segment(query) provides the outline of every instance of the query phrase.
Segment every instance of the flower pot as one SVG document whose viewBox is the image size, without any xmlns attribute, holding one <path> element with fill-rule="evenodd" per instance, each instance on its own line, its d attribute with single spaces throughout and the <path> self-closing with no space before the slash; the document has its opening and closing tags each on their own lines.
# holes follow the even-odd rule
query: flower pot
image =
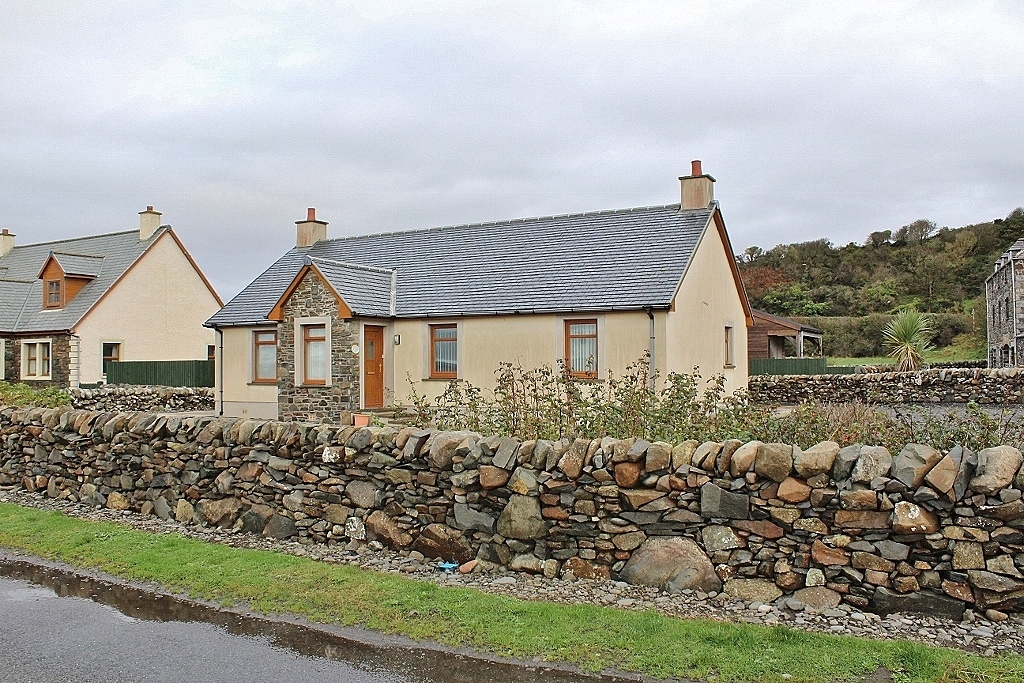
<svg viewBox="0 0 1024 683">
<path fill-rule="evenodd" d="M 353 422 L 354 426 L 361 427 L 365 427 L 369 426 L 371 419 L 371 415 L 367 414 L 354 413 L 353 416 Z"/>
</svg>

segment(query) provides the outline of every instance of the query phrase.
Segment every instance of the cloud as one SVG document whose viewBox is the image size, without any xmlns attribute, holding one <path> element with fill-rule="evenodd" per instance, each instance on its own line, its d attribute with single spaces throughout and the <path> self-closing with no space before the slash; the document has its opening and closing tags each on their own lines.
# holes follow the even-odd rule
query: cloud
<svg viewBox="0 0 1024 683">
<path fill-rule="evenodd" d="M 0 143 L 7 161 L 0 166 L 0 223 L 28 242 L 131 227 L 147 203 L 164 212 L 223 295 L 231 296 L 293 242 L 295 221 L 314 205 L 334 236 L 474 221 L 677 202 L 677 180 L 697 157 L 718 180 L 716 189 L 736 248 L 826 237 L 841 244 L 924 217 L 952 227 L 1002 216 L 1020 204 L 1024 153 L 1020 125 L 1023 13 L 1015 3 L 888 2 L 828 3 L 694 2 L 342 3 L 308 2 L 17 4 L 0 9 Z"/>
</svg>

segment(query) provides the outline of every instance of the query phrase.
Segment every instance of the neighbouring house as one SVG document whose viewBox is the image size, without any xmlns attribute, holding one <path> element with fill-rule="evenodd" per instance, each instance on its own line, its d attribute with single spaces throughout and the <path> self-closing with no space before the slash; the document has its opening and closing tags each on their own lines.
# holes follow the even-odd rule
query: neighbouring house
<svg viewBox="0 0 1024 683">
<path fill-rule="evenodd" d="M 747 386 L 747 330 L 751 315 L 718 203 L 713 198 L 713 180 L 695 161 L 690 176 L 681 178 L 681 202 L 669 205 L 327 239 L 327 225 L 309 208 L 306 220 L 297 222 L 297 243 L 206 323 L 221 335 L 218 381 L 219 408 L 226 415 L 305 420 L 343 420 L 348 412 L 406 402 L 415 381 L 417 393 L 433 399 L 453 380 L 464 380 L 484 388 L 493 387 L 495 371 L 503 361 L 533 368 L 564 360 L 573 376 L 600 381 L 649 354 L 649 364 L 661 373 L 690 373 L 697 365 L 705 378 L 722 373 L 730 390 Z"/>
<path fill-rule="evenodd" d="M 202 324 L 224 304 L 170 226 L 160 224 L 161 214 L 149 207 L 140 214 L 140 229 L 35 244 L 15 245 L 15 235 L 5 228 L 0 233 L 0 364 L 0 380 L 24 382 L 36 386 L 74 387 L 103 382 L 107 366 L 111 361 L 208 359 L 212 354 L 215 335 Z"/>
<path fill-rule="evenodd" d="M 1024 364 L 1022 357 L 1024 350 L 1024 239 L 1019 239 L 995 263 L 993 272 L 986 281 L 988 364 L 991 368 L 1013 367 Z"/>
<path fill-rule="evenodd" d="M 787 318 L 778 317 L 756 309 L 751 310 L 753 323 L 748 332 L 748 359 L 774 359 L 791 357 L 804 358 L 808 352 L 806 342 L 810 341 L 813 347 L 812 355 L 821 356 L 823 331 Z"/>
</svg>

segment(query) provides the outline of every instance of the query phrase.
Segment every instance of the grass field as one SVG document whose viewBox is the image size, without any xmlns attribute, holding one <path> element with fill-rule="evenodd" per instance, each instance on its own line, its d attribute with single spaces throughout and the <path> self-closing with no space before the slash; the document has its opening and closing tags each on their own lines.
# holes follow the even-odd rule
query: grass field
<svg viewBox="0 0 1024 683">
<path fill-rule="evenodd" d="M 642 673 L 645 677 L 682 677 L 728 681 L 822 683 L 859 680 L 884 665 L 902 683 L 975 683 L 1024 680 L 1024 656 L 985 659 L 955 651 L 895 640 L 882 641 L 808 633 L 795 630 L 701 620 L 682 620 L 645 612 L 523 601 L 468 589 L 440 587 L 430 583 L 266 551 L 238 549 L 172 535 L 148 534 L 110 523 L 91 522 L 9 504 L 0 504 L 0 545 L 136 581 L 155 582 L 177 592 L 223 604 L 243 604 L 264 614 L 297 614 L 316 622 L 363 626 L 381 632 L 465 646 L 510 657 L 565 662 L 593 671 L 609 668 Z"/>
</svg>

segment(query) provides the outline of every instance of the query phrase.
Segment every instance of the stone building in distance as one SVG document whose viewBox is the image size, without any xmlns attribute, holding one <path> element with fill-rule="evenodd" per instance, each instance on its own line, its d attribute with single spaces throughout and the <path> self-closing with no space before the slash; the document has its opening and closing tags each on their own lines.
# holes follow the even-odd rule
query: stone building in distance
<svg viewBox="0 0 1024 683">
<path fill-rule="evenodd" d="M 988 360 L 989 367 L 996 368 L 1021 366 L 1024 347 L 1024 237 L 1013 244 L 996 262 L 993 272 L 986 281 Z"/>
</svg>

